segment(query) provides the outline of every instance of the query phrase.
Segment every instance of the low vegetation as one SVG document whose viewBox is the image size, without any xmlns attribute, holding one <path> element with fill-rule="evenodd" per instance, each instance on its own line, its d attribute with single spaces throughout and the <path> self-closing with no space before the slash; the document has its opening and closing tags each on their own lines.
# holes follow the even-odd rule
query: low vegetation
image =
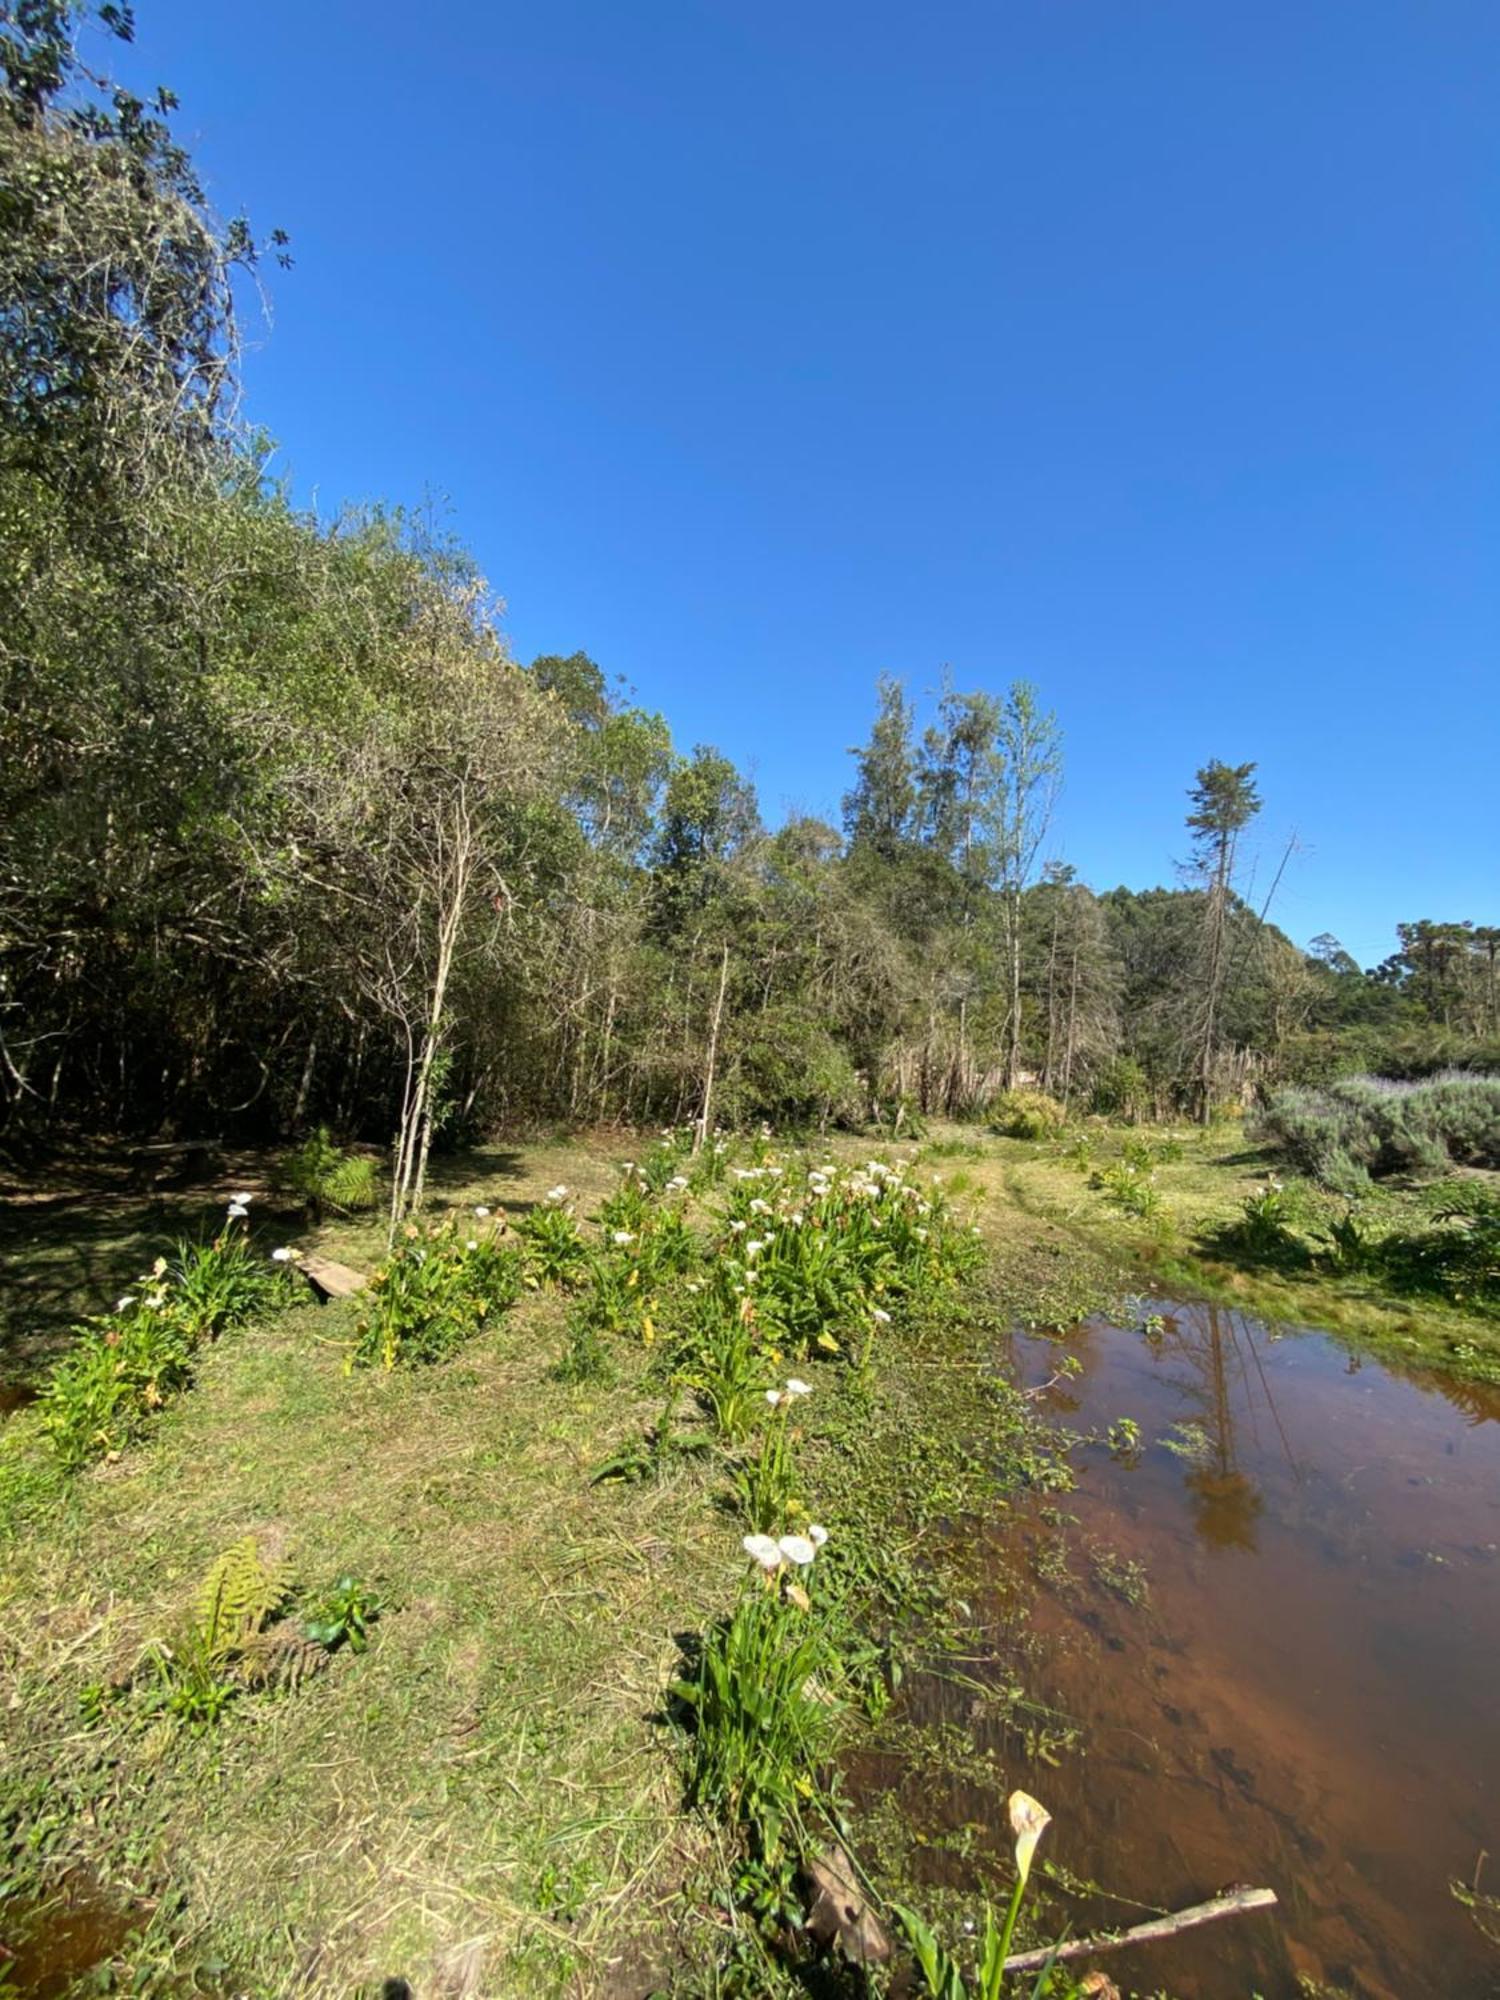
<svg viewBox="0 0 1500 2000">
<path fill-rule="evenodd" d="M 75 1453 L 51 1413 L 72 1362 L 0 1438 L 6 1672 L 15 1690 L 4 1806 L 13 1878 L 45 1934 L 47 1897 L 90 1875 L 127 1927 L 108 1960 L 150 1991 L 222 1962 L 244 1992 L 284 1992 L 292 1948 L 332 1955 L 310 1992 L 427 1976 L 507 1883 L 482 1961 L 507 1992 L 554 1991 L 623 1949 L 684 1995 L 711 1975 L 769 1994 L 823 1950 L 800 1931 L 804 1869 L 841 1838 L 840 1757 L 879 1725 L 905 1662 L 927 1655 L 954 1617 L 939 1530 L 949 1511 L 1000 1491 L 1041 1448 L 1023 1401 L 971 1362 L 985 1251 L 961 1193 L 902 1158 L 716 1139 L 696 1158 L 676 1133 L 629 1161 L 558 1149 L 500 1195 L 492 1177 L 451 1185 L 443 1215 L 405 1229 L 385 1255 L 377 1218 L 330 1220 L 314 1240 L 322 1253 L 374 1266 L 371 1284 L 346 1301 L 314 1304 L 258 1197 L 241 1197 L 202 1255 L 258 1276 L 254 1299 L 224 1281 L 192 1294 L 218 1301 L 186 1376 L 141 1422 Z M 351 1918 L 340 1850 L 357 1835 L 381 1870 L 418 1871 L 420 1899 L 382 1896 Z M 329 1858 L 287 1889 L 266 1856 L 309 1841 Z M 214 1911 L 207 1933 L 175 1916 L 189 1879 Z M 603 1369 L 567 1369 L 585 1328 Z M 727 1932 L 700 1913 L 724 1895 L 734 1918 Z M 965 1440 L 991 1440 L 982 1465 Z"/>
<path fill-rule="evenodd" d="M 1340 1080 L 1318 1088 L 1287 1091 L 1274 1096 L 1256 1120 L 1258 1134 L 1304 1172 L 1338 1192 L 1357 1194 L 1381 1177 L 1442 1175 L 1457 1166 L 1500 1170 L 1500 1078 L 1451 1070 L 1419 1083 L 1365 1076 Z"/>
</svg>

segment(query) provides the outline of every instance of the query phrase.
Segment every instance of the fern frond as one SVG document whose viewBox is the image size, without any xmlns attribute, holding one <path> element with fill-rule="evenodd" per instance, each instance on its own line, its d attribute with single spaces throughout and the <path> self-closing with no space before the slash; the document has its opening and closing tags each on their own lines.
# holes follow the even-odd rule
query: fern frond
<svg viewBox="0 0 1500 2000">
<path fill-rule="evenodd" d="M 271 1688 L 291 1693 L 329 1664 L 330 1655 L 323 1645 L 308 1638 L 294 1623 L 280 1623 L 268 1630 L 252 1634 L 244 1644 L 238 1675 L 250 1688 Z"/>
<path fill-rule="evenodd" d="M 284 1561 L 264 1558 L 254 1535 L 248 1535 L 216 1557 L 199 1588 L 193 1607 L 193 1618 L 208 1657 L 219 1661 L 242 1648 L 286 1598 L 290 1580 L 289 1567 Z"/>
</svg>

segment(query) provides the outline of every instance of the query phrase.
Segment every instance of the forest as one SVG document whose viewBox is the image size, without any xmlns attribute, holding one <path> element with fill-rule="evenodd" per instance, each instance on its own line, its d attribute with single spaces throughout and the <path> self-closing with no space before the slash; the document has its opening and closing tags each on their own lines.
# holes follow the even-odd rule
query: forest
<svg viewBox="0 0 1500 2000">
<path fill-rule="evenodd" d="M 1482 1990 L 1500 1919 L 1483 1867 L 1486 1674 L 1500 1378 L 1500 921 L 1412 917 L 1368 970 L 1329 931 L 1301 945 L 1275 922 L 1292 848 L 1264 859 L 1258 745 L 1204 742 L 1160 886 L 1085 883 L 1064 863 L 1066 723 L 1031 682 L 898 661 L 871 686 L 865 741 L 826 748 L 842 815 L 769 823 L 731 745 L 686 744 L 573 633 L 519 661 L 490 583 L 432 508 L 302 505 L 240 395 L 243 330 L 263 287 L 297 283 L 288 238 L 214 213 L 164 90 L 139 98 L 96 64 L 135 31 L 128 6 L 0 0 L 0 1995 L 439 2000 L 534 1994 L 643 2000 L 1120 1999 L 1099 1958 L 1179 2000 L 1255 1990 L 1282 2000 Z"/>
<path fill-rule="evenodd" d="M 1184 879 L 1170 889 L 1088 885 L 1048 859 L 1063 771 L 1063 733 L 1035 688 L 944 689 L 925 727 L 900 677 L 881 678 L 867 742 L 854 754 L 840 827 L 805 818 L 768 828 L 751 786 L 721 747 L 676 747 L 669 727 L 580 650 L 514 661 L 486 580 L 427 516 L 391 508 L 320 517 L 301 510 L 265 470 L 270 451 L 236 400 L 236 293 L 287 252 L 213 216 L 168 123 L 169 107 L 96 88 L 73 52 L 65 8 L 21 8 L 3 41 L 8 200 L 3 225 L 0 673 L 0 1118 L 11 1149 L 66 1129 L 279 1138 L 325 1123 L 350 1138 L 427 1145 L 534 1121 L 675 1121 L 701 1112 L 713 1022 L 718 1114 L 825 1127 L 923 1113 L 973 1114 L 1024 1082 L 1068 1105 L 1139 1117 L 1251 1102 L 1277 1084 L 1369 1069 L 1405 1076 L 1493 1061 L 1500 1042 L 1500 925 L 1413 920 L 1377 969 L 1362 973 L 1330 934 L 1302 950 L 1247 898 L 1236 851 L 1260 806 L 1250 761 L 1185 771 Z"/>
</svg>

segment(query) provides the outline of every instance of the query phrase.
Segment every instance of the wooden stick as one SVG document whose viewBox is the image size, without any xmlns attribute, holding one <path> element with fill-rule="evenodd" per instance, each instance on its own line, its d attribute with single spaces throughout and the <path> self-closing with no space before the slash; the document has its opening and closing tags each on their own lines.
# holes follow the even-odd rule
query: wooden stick
<svg viewBox="0 0 1500 2000">
<path fill-rule="evenodd" d="M 1236 1889 L 1172 1915 L 1146 1922 L 1115 1934 L 1106 1934 L 1012 1955 L 1005 1960 L 1005 1971 L 1037 1970 L 1052 1962 L 1061 1962 L 1134 1945 L 1159 1941 L 1203 1924 L 1246 1911 L 1273 1906 L 1278 1900 L 1274 1891 L 1266 1888 Z"/>
</svg>

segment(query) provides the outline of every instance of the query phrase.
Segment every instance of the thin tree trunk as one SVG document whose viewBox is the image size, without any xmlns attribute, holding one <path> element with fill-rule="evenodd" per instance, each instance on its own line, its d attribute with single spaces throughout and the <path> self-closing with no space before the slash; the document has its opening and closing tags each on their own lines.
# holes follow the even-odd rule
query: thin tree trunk
<svg viewBox="0 0 1500 2000">
<path fill-rule="evenodd" d="M 703 1092 L 700 1114 L 696 1125 L 692 1150 L 695 1156 L 700 1153 L 706 1141 L 711 1113 L 719 1036 L 726 990 L 729 950 L 726 943 L 722 950 L 719 983 L 709 1039 Z"/>
<path fill-rule="evenodd" d="M 317 1054 L 317 1037 L 310 1038 L 300 1077 L 293 1108 L 291 1126 L 294 1133 L 301 1130 L 311 1086 Z"/>
</svg>

